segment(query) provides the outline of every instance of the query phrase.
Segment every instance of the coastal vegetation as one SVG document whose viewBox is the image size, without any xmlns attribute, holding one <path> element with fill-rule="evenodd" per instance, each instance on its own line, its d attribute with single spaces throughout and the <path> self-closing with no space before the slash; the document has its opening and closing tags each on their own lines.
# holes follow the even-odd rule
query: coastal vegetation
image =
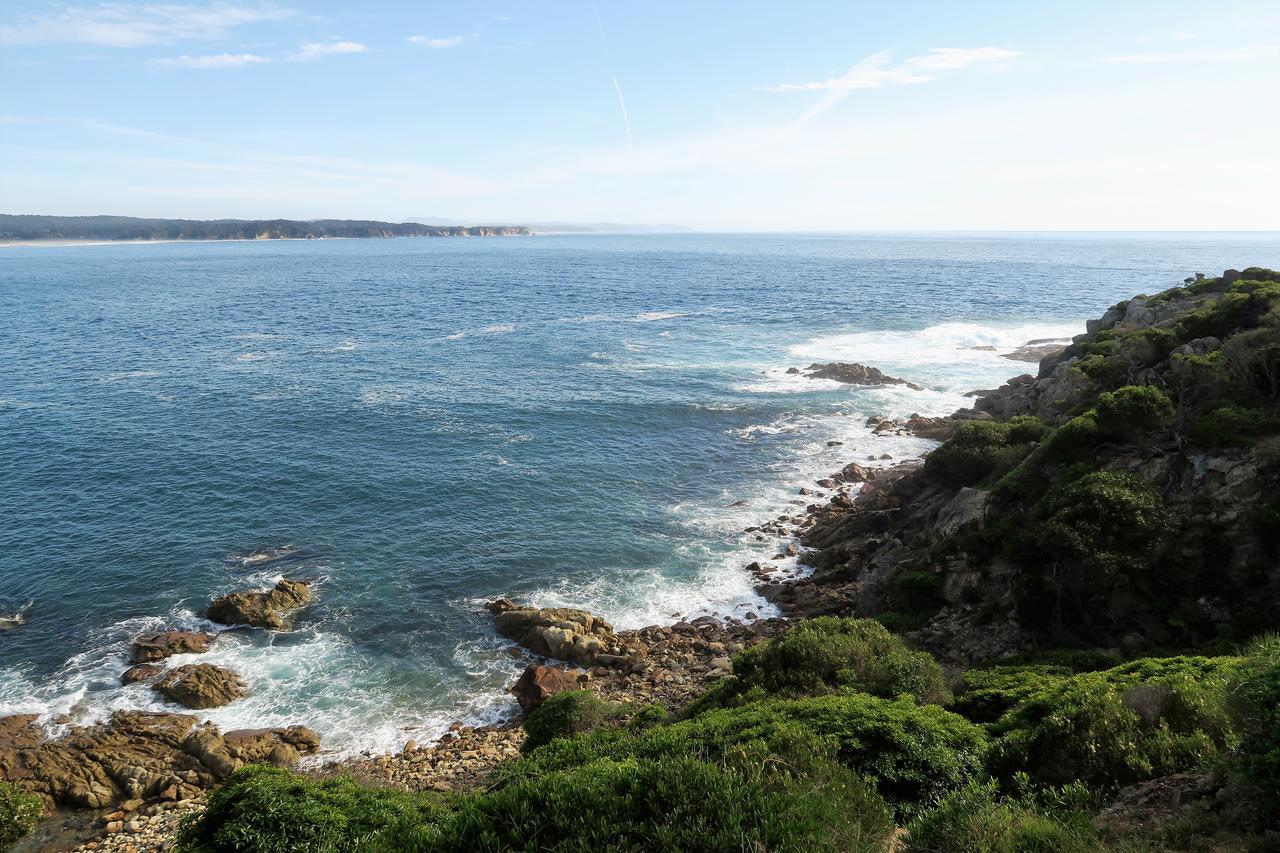
<svg viewBox="0 0 1280 853">
<path fill-rule="evenodd" d="M 48 216 L 0 214 L 0 241 L 46 241 L 69 240 L 112 241 L 220 240 L 358 238 L 473 236 L 526 236 L 534 233 L 525 226 L 433 226 L 410 222 L 400 223 L 360 220 L 206 220 L 154 219 L 114 216 Z"/>
<path fill-rule="evenodd" d="M 317 851 L 587 850 L 1076 851 L 1259 851 L 1275 849 L 1280 830 L 1280 592 L 1280 273 L 1250 268 L 1120 304 L 1026 380 L 989 394 L 920 465 L 882 477 L 866 472 L 861 498 L 816 506 L 804 539 L 814 575 L 788 582 L 810 595 L 789 600 L 790 624 L 730 650 L 689 623 L 625 636 L 582 611 L 491 607 L 526 648 L 552 634 L 567 649 L 594 649 L 588 673 L 536 668 L 522 746 L 477 784 L 417 793 L 248 763 L 234 772 L 182 826 L 176 848 L 184 853 Z M 667 701 L 602 691 L 611 666 L 628 686 L 646 660 L 689 637 L 715 662 L 696 670 L 706 688 Z M 0 787 L 0 831 L 21 832 L 22 792 Z"/>
</svg>

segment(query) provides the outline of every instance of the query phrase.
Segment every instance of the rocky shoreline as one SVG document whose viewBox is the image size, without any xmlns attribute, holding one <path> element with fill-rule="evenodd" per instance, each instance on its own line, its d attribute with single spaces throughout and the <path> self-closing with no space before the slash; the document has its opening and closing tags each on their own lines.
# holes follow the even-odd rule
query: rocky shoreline
<svg viewBox="0 0 1280 853">
<path fill-rule="evenodd" d="M 883 456 L 850 463 L 816 482 L 797 486 L 799 495 L 812 500 L 800 513 L 783 515 L 745 531 L 781 542 L 777 558 L 798 557 L 802 571 L 787 573 L 764 561 L 745 566 L 757 579 L 756 591 L 780 610 L 782 618 L 717 619 L 707 616 L 672 624 L 617 632 L 599 616 L 575 609 L 538 609 L 502 599 L 489 604 L 498 633 L 516 643 L 512 650 L 532 660 L 512 690 L 525 713 L 561 689 L 589 689 L 604 699 L 637 707 L 654 704 L 677 711 L 714 682 L 731 674 L 733 655 L 782 631 L 790 619 L 860 611 L 856 582 L 829 558 L 832 543 L 847 543 L 862 528 L 873 534 L 885 512 L 905 499 L 901 485 L 924 464 L 921 458 L 894 462 Z M 41 846 L 41 839 L 73 837 L 84 843 L 75 850 L 165 851 L 182 818 L 201 809 L 205 793 L 242 764 L 259 760 L 295 768 L 303 755 L 318 752 L 320 740 L 306 727 L 222 733 L 188 715 L 120 712 L 109 721 L 51 740 L 36 727 L 34 717 L 0 719 L 0 778 L 23 781 L 59 808 L 88 808 L 91 812 L 61 812 L 19 850 L 69 849 L 65 846 Z M 401 752 L 311 765 L 303 771 L 318 776 L 348 774 L 368 784 L 413 790 L 466 790 L 481 787 L 497 764 L 518 754 L 525 735 L 517 719 L 495 725 L 472 728 L 457 722 L 438 743 L 423 746 L 409 740 Z M 202 662 L 165 669 L 167 657 L 206 652 L 217 636 L 192 632 L 169 631 L 137 638 L 124 682 L 146 681 L 168 698 L 195 709 L 232 702 L 247 689 L 236 673 Z M 307 583 L 286 578 L 269 590 L 242 590 L 218 598 L 208 607 L 208 618 L 222 624 L 281 630 L 312 595 Z M 943 418 L 870 416 L 865 424 L 873 435 L 912 435 L 941 442 L 970 420 L 990 420 L 1004 398 L 1024 392 L 1034 377 L 1019 376 L 997 391 L 980 391 L 976 405 Z M 808 367 L 806 375 L 861 385 L 917 385 L 857 364 L 833 363 Z M 1018 646 L 999 631 L 991 634 L 1000 654 Z M 911 637 L 925 648 L 937 645 L 926 631 Z M 963 524 L 964 508 L 951 508 L 948 523 Z"/>
</svg>

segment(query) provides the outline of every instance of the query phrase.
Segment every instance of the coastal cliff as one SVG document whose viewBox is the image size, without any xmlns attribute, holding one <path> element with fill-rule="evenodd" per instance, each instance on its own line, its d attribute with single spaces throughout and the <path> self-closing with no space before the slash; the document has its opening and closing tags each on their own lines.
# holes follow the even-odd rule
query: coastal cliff
<svg viewBox="0 0 1280 853">
<path fill-rule="evenodd" d="M 196 808 L 166 811 L 122 835 L 118 815 L 107 849 L 168 844 L 181 813 L 204 810 L 177 833 L 177 849 L 198 853 L 244 849 L 351 850 L 598 849 L 1013 851 L 1268 850 L 1280 840 L 1280 642 L 1280 502 L 1280 273 L 1251 267 L 1117 304 L 1037 366 L 948 418 L 870 418 L 869 431 L 905 430 L 942 441 L 922 458 L 882 467 L 852 462 L 819 483 L 796 484 L 813 501 L 804 512 L 761 525 L 807 568 L 790 576 L 762 563 L 747 567 L 787 619 L 696 620 L 623 632 L 586 611 L 491 602 L 496 629 L 530 665 L 515 687 L 524 720 L 475 730 L 459 726 L 439 743 L 298 773 L 260 764 L 208 777 L 218 789 Z M 853 382 L 906 383 L 859 365 L 825 365 Z M 264 750 L 292 736 L 288 731 L 261 734 Z M 143 638 L 147 660 L 159 639 Z M 270 602 L 270 592 L 236 598 Z M 56 801 L 58 789 L 32 788 Z"/>
<path fill-rule="evenodd" d="M 534 232 L 529 227 L 508 225 L 444 226 L 357 220 L 207 220 L 152 219 L 110 216 L 77 216 L 73 217 L 0 214 L 0 241 L 129 241 L 230 240 L 425 237 L 487 237 L 532 236 Z"/>
</svg>

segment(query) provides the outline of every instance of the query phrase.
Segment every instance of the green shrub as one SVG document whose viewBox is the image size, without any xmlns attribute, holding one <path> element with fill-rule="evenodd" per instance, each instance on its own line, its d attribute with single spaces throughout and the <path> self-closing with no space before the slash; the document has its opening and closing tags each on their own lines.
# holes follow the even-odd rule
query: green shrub
<svg viewBox="0 0 1280 853">
<path fill-rule="evenodd" d="M 1232 718 L 1240 735 L 1239 768 L 1249 788 L 1257 813 L 1263 816 L 1262 824 L 1272 829 L 1280 825 L 1280 637 L 1272 635 L 1258 640 L 1247 649 L 1245 659 L 1231 680 L 1229 691 Z"/>
<path fill-rule="evenodd" d="M 952 710 L 977 723 L 992 723 L 1025 700 L 1046 688 L 1060 683 L 1074 673 L 1066 667 L 1044 664 L 993 666 L 988 668 L 967 670 L 963 677 L 964 689 L 957 693 Z"/>
<path fill-rule="evenodd" d="M 1104 387 L 1115 387 L 1123 383 L 1127 377 L 1129 366 L 1125 359 L 1117 355 L 1103 355 L 1099 353 L 1094 353 L 1080 359 L 1072 365 L 1072 370 L 1077 373 Z"/>
<path fill-rule="evenodd" d="M 1264 429 L 1266 422 L 1265 414 L 1259 410 L 1233 405 L 1229 405 L 1216 408 L 1196 419 L 1191 425 L 1190 436 L 1196 443 L 1208 448 L 1248 444 L 1250 440 Z"/>
<path fill-rule="evenodd" d="M 1087 793 L 1077 786 L 1043 793 L 1039 796 L 1028 794 L 1019 797 L 1001 798 L 996 782 L 974 782 L 949 794 L 934 808 L 917 817 L 910 825 L 906 849 L 920 853 L 1089 853 L 1107 850 L 1100 833 L 1091 823 L 1086 808 L 1093 805 Z"/>
<path fill-rule="evenodd" d="M 1233 745 L 1235 737 L 1227 711 L 1227 680 L 1240 662 L 1234 658 L 1193 658 L 1142 659 L 1101 672 L 1084 673 L 1049 682 L 1016 705 L 993 728 L 998 738 L 991 749 L 988 765 L 993 774 L 1007 779 L 1024 770 L 1039 784 L 1057 785 L 1078 781 L 1102 787 L 1114 787 L 1193 768 Z"/>
<path fill-rule="evenodd" d="M 43 801 L 36 795 L 11 782 L 0 781 L 0 847 L 6 848 L 28 834 L 34 828 L 41 818 L 44 810 Z"/>
<path fill-rule="evenodd" d="M 1008 444 L 1012 445 L 1039 442 L 1049 430 L 1049 425 L 1037 417 L 1026 415 L 1019 415 L 1013 417 L 1006 422 L 1008 429 L 1006 440 Z"/>
<path fill-rule="evenodd" d="M 954 435 L 927 455 L 924 469 L 931 477 L 949 486 L 958 487 L 974 485 L 995 470 L 997 452 L 1006 445 L 1009 429 L 1006 424 L 992 421 L 971 421 L 964 424 Z"/>
<path fill-rule="evenodd" d="M 741 652 L 734 659 L 734 675 L 721 680 L 690 706 L 688 713 L 695 714 L 709 708 L 732 706 L 761 699 L 818 695 L 843 690 L 860 691 L 883 697 L 912 696 L 918 701 L 943 703 L 950 699 L 939 664 L 927 653 L 911 650 L 876 620 L 828 617 L 800 621 L 781 635 Z"/>
<path fill-rule="evenodd" d="M 604 701 L 589 690 L 571 690 L 553 695 L 532 711 L 522 724 L 528 736 L 521 749 L 530 751 L 555 739 L 589 731 L 617 717 L 620 709 L 618 705 Z"/>
<path fill-rule="evenodd" d="M 697 850 L 702 851 L 782 850 L 881 851 L 893 824 L 883 803 L 855 776 L 829 777 L 813 787 L 780 783 L 763 762 L 753 778 L 686 757 L 666 757 L 658 759 L 598 760 L 588 765 L 525 779 L 456 801 L 454 810 L 437 825 L 393 827 L 368 843 L 367 851 L 469 852 L 478 850 L 635 851 Z"/>
<path fill-rule="evenodd" d="M 349 851 L 359 842 L 391 824 L 403 822 L 420 825 L 435 822 L 445 811 L 435 799 L 394 790 L 362 787 L 347 777 L 316 782 L 277 768 L 254 764 L 233 773 L 224 786 L 211 794 L 205 811 L 185 821 L 179 833 L 177 850 L 181 853 L 306 853 Z"/>
<path fill-rule="evenodd" d="M 1142 432 L 1156 427 L 1173 415 L 1173 406 L 1167 395 L 1157 388 L 1148 385 L 1140 386 L 1130 385 L 1099 395 L 1096 406 L 1096 422 L 1099 428 L 1112 435 L 1127 436 Z"/>
<path fill-rule="evenodd" d="M 1141 478 L 1126 472 L 1096 471 L 1053 486 L 1034 508 L 1035 536 L 1039 550 L 1052 564 L 1084 567 L 1085 572 L 1079 576 L 1063 575 L 1064 586 L 1072 591 L 1091 592 L 1102 587 L 1115 576 L 1151 565 L 1166 536 L 1174 527 L 1173 515 L 1157 492 Z"/>
<path fill-rule="evenodd" d="M 891 701 L 859 693 L 788 701 L 759 702 L 736 708 L 708 711 L 692 719 L 639 732 L 605 728 L 581 737 L 557 740 L 499 769 L 494 783 L 500 786 L 521 778 L 537 778 L 546 773 L 585 765 L 597 760 L 650 759 L 690 755 L 710 763 L 722 763 L 745 749 L 773 753 L 786 752 L 782 747 L 805 736 L 817 736 L 831 744 L 841 765 L 874 781 L 881 795 L 904 812 L 932 800 L 980 772 L 988 738 L 981 728 L 937 706 L 922 706 L 906 699 Z"/>
</svg>

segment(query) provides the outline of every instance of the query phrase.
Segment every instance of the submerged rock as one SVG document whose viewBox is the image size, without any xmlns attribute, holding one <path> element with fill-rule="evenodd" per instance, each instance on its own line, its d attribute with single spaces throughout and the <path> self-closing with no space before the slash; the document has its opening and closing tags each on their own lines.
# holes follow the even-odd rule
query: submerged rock
<svg viewBox="0 0 1280 853">
<path fill-rule="evenodd" d="M 210 664 L 193 664 L 174 668 L 151 688 L 169 699 L 192 709 L 205 709 L 225 705 L 247 694 L 248 686 L 238 674 L 226 668 Z"/>
<path fill-rule="evenodd" d="M 164 667 L 160 665 L 152 663 L 141 663 L 130 667 L 122 674 L 121 679 L 122 685 L 127 686 L 142 681 L 146 681 L 159 675 L 164 671 Z"/>
<path fill-rule="evenodd" d="M 1002 354 L 1000 357 L 1011 360 L 1038 363 L 1048 357 L 1060 354 L 1071 341 L 1064 339 L 1037 339 L 1029 342 L 1009 353 Z"/>
<path fill-rule="evenodd" d="M 140 636 L 135 641 L 132 647 L 131 659 L 135 663 L 154 662 L 174 655 L 188 653 L 204 653 L 215 639 L 212 634 L 171 630 L 155 634 Z"/>
<path fill-rule="evenodd" d="M 285 578 L 278 582 L 274 588 L 268 591 L 245 590 L 233 592 L 215 599 L 209 607 L 206 615 L 212 621 L 229 625 L 246 625 L 277 630 L 287 628 L 287 615 L 311 602 L 310 586 L 307 582 Z"/>
</svg>

